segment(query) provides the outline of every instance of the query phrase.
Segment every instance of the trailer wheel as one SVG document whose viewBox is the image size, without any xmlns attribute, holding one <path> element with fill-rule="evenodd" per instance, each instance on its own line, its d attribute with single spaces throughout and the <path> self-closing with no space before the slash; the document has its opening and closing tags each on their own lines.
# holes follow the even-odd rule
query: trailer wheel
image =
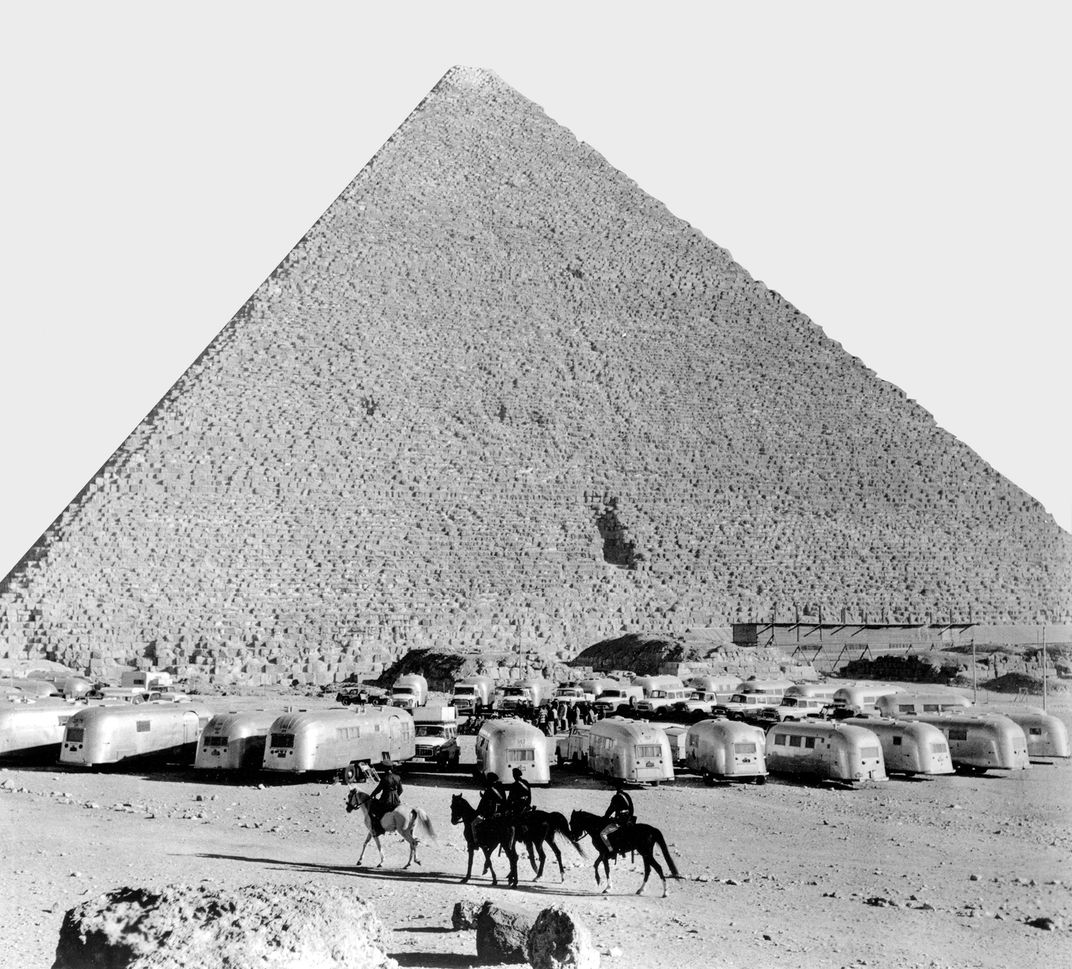
<svg viewBox="0 0 1072 969">
<path fill-rule="evenodd" d="M 352 761 L 343 769 L 342 776 L 344 783 L 349 784 L 355 784 L 364 778 L 364 771 L 358 762 Z"/>
<path fill-rule="evenodd" d="M 703 781 L 706 786 L 713 786 L 715 781 L 714 777 L 711 772 L 706 770 L 702 772 L 702 777 Z"/>
<path fill-rule="evenodd" d="M 767 776 L 763 775 L 754 778 L 753 783 L 757 785 L 765 785 L 767 782 Z"/>
</svg>

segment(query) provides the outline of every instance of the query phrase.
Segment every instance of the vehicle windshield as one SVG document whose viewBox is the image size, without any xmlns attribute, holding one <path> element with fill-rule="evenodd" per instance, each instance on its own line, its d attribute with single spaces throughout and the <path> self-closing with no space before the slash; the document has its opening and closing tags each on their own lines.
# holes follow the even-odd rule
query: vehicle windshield
<svg viewBox="0 0 1072 969">
<path fill-rule="evenodd" d="M 507 688 L 503 691 L 505 696 L 520 696 L 524 695 L 524 690 L 520 688 Z"/>
<path fill-rule="evenodd" d="M 393 689 L 393 695 L 411 695 L 415 693 L 415 688 L 411 687 L 397 687 Z"/>
<path fill-rule="evenodd" d="M 737 703 L 748 703 L 747 695 L 738 693 L 732 696 L 730 702 Z"/>
<path fill-rule="evenodd" d="M 602 693 L 599 698 L 616 698 L 620 697 L 624 695 L 621 690 L 609 690 Z"/>
<path fill-rule="evenodd" d="M 666 691 L 658 690 L 654 690 L 650 693 L 651 698 L 665 698 L 667 695 Z"/>
<path fill-rule="evenodd" d="M 788 707 L 794 707 L 800 705 L 800 699 L 794 696 L 783 698 L 782 705 Z"/>
<path fill-rule="evenodd" d="M 454 690 L 454 695 L 472 695 L 475 691 L 475 687 L 471 686 L 456 686 Z"/>
<path fill-rule="evenodd" d="M 442 725 L 430 725 L 418 724 L 416 727 L 416 737 L 441 737 L 445 736 L 445 727 Z"/>
</svg>

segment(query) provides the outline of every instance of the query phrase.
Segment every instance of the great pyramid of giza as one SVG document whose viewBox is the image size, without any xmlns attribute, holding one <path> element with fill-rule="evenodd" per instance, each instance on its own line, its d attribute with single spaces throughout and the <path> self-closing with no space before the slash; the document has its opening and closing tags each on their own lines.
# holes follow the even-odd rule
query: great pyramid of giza
<svg viewBox="0 0 1072 969">
<path fill-rule="evenodd" d="M 493 74 L 457 67 L 444 77 L 0 585 L 0 638 L 6 651 L 86 666 L 93 660 L 145 661 L 267 683 L 315 667 L 335 675 L 425 646 L 567 654 L 620 632 L 671 633 L 821 605 L 828 615 L 901 621 L 931 617 L 1022 622 L 1072 615 L 1072 540 L 1041 507 L 764 284 Z"/>
</svg>

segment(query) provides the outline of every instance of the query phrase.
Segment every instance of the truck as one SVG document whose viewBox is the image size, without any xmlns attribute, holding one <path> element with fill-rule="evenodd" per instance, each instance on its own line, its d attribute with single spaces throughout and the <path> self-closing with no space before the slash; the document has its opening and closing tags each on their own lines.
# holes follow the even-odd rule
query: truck
<svg viewBox="0 0 1072 969">
<path fill-rule="evenodd" d="M 419 674 L 408 674 L 398 678 L 392 686 L 390 704 L 405 709 L 412 711 L 425 705 L 428 695 L 428 687 L 426 678 Z"/>
<path fill-rule="evenodd" d="M 624 684 L 620 684 L 606 689 L 595 698 L 594 705 L 597 709 L 605 713 L 613 713 L 621 706 L 635 706 L 644 696 L 642 687 Z"/>
<path fill-rule="evenodd" d="M 494 690 L 494 681 L 490 676 L 476 675 L 461 679 L 455 682 L 451 702 L 452 706 L 456 709 L 459 715 L 473 715 L 490 706 Z"/>
<path fill-rule="evenodd" d="M 454 706 L 424 706 L 413 711 L 415 730 L 415 754 L 410 763 L 415 764 L 434 764 L 440 767 L 457 767 L 460 759 L 460 747 L 457 739 L 458 733 L 457 712 Z"/>
<path fill-rule="evenodd" d="M 515 710 L 521 708 L 529 708 L 539 706 L 549 699 L 552 691 L 552 684 L 542 679 L 524 679 L 503 687 L 496 693 L 500 701 L 499 706 L 504 710 Z"/>
</svg>

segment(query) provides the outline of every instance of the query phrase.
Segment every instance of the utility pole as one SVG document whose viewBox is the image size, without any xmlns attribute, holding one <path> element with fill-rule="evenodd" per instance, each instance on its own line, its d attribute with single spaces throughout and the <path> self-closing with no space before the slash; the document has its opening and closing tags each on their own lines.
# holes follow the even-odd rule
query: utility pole
<svg viewBox="0 0 1072 969">
<path fill-rule="evenodd" d="M 1042 697 L 1043 711 L 1046 712 L 1047 708 L 1048 691 L 1047 670 L 1046 637 L 1046 633 L 1045 626 L 1043 626 L 1041 637 L 1042 645 L 1041 653 L 1042 667 L 1042 676 L 1043 692 Z"/>
<path fill-rule="evenodd" d="M 971 641 L 972 655 L 972 671 L 973 693 L 973 705 L 977 704 L 977 674 L 976 651 L 974 636 Z"/>
</svg>

